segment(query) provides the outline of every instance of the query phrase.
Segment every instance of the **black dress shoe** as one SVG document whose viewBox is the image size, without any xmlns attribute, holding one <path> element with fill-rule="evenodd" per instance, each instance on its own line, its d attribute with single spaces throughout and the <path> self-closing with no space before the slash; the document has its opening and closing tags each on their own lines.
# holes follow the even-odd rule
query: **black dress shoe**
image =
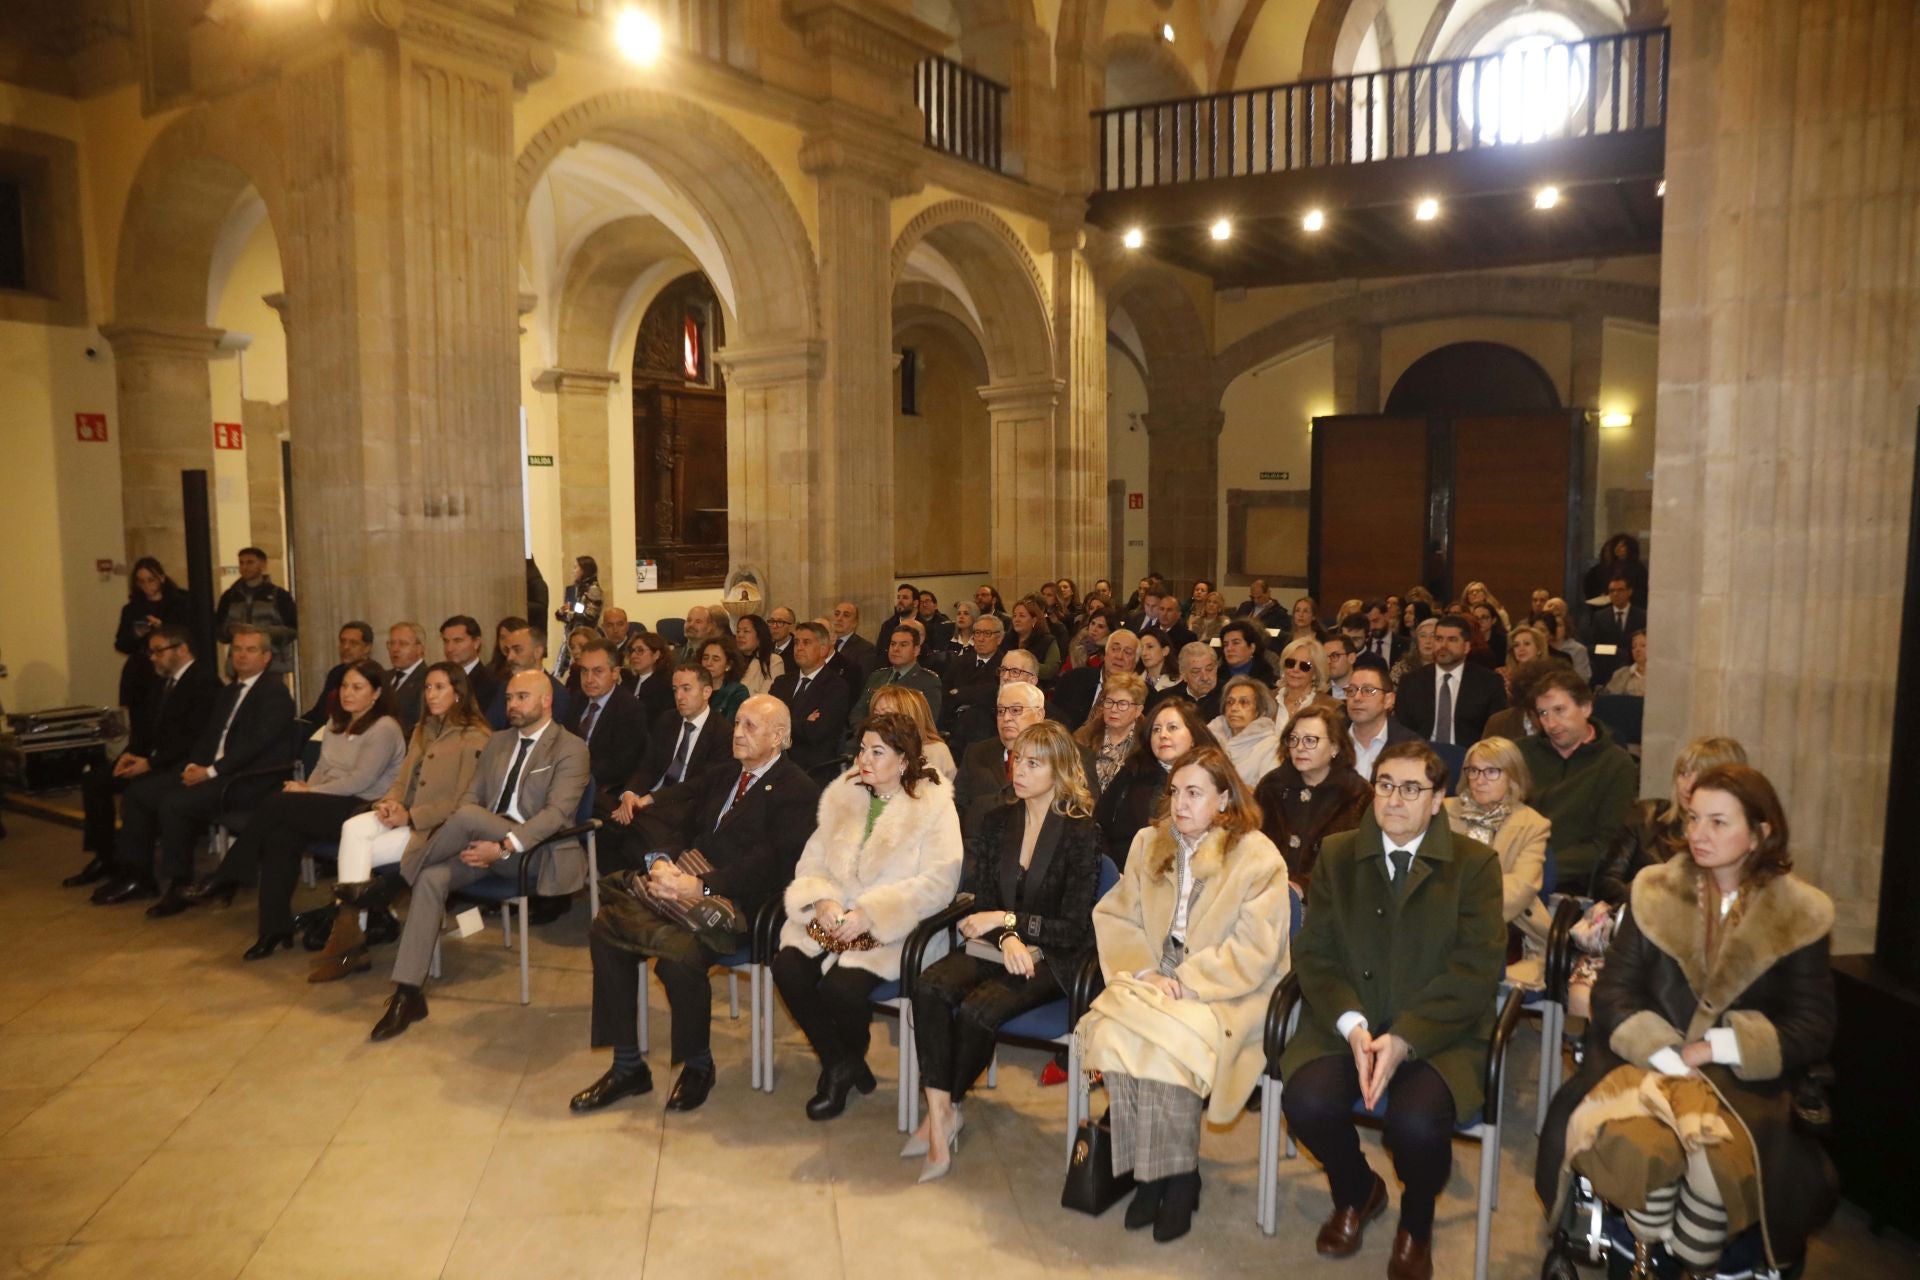
<svg viewBox="0 0 1920 1280">
<path fill-rule="evenodd" d="M 96 905 L 117 905 L 130 901 L 159 896 L 159 888 L 152 880 L 130 877 L 117 880 L 110 880 L 98 886 L 90 899 Z"/>
<path fill-rule="evenodd" d="M 170 883 L 159 900 L 146 908 L 146 916 L 156 919 L 171 917 L 189 909 L 192 903 L 178 882 Z"/>
<path fill-rule="evenodd" d="M 396 989 L 390 998 L 385 1010 L 370 1035 L 370 1039 L 376 1041 L 388 1040 L 404 1032 L 413 1022 L 426 1019 L 428 1015 L 428 1006 L 423 992 L 416 990 Z"/>
<path fill-rule="evenodd" d="M 576 1113 L 585 1113 L 599 1110 L 623 1098 L 643 1095 L 652 1091 L 653 1081 L 649 1067 L 643 1061 L 636 1071 L 623 1074 L 612 1068 L 591 1085 L 574 1095 L 569 1104 L 570 1110 Z"/>
<path fill-rule="evenodd" d="M 531 924 L 542 925 L 554 922 L 568 914 L 572 905 L 572 897 L 565 895 L 534 895 L 530 900 L 528 906 L 528 919 Z"/>
<path fill-rule="evenodd" d="M 715 1068 L 709 1065 L 689 1065 L 684 1068 L 676 1081 L 665 1105 L 667 1110 L 680 1111 L 692 1111 L 701 1106 L 709 1095 L 716 1081 Z"/>
<path fill-rule="evenodd" d="M 261 935 L 254 945 L 243 952 L 243 960 L 254 961 L 268 958 L 277 950 L 284 947 L 290 950 L 295 944 L 295 935 L 289 931 L 281 933 Z"/>
<path fill-rule="evenodd" d="M 1139 1182 L 1124 1216 L 1124 1226 L 1129 1230 L 1136 1230 L 1152 1225 L 1156 1220 L 1168 1183 L 1168 1178 Z"/>
<path fill-rule="evenodd" d="M 80 872 L 65 878 L 61 881 L 63 887 L 82 887 L 100 882 L 109 876 L 111 868 L 100 856 L 94 856 Z"/>
<path fill-rule="evenodd" d="M 807 1102 L 806 1111 L 808 1118 L 817 1121 L 832 1119 L 843 1113 L 850 1093 L 856 1090 L 862 1094 L 871 1094 L 877 1086 L 877 1082 L 863 1061 L 836 1064 L 828 1069 L 822 1090 Z"/>
<path fill-rule="evenodd" d="M 1166 1243 L 1177 1239 L 1190 1232 L 1192 1217 L 1198 1206 L 1202 1179 L 1196 1170 L 1174 1176 L 1168 1180 L 1154 1223 L 1153 1237 L 1157 1243 Z"/>
<path fill-rule="evenodd" d="M 191 906 L 214 902 L 222 906 L 230 906 L 239 886 L 234 882 L 221 880 L 215 875 L 211 874 L 184 891 L 186 900 Z"/>
<path fill-rule="evenodd" d="M 368 910 L 368 918 L 364 931 L 368 945 L 379 945 L 397 941 L 401 931 L 400 921 L 386 908 L 373 908 Z"/>
</svg>

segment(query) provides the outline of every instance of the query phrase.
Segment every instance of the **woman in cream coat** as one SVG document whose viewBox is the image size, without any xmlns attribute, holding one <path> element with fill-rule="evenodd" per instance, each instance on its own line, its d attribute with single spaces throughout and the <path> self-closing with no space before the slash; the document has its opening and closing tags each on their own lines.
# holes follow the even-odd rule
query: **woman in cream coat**
<svg viewBox="0 0 1920 1280">
<path fill-rule="evenodd" d="M 785 896 L 786 920 L 771 968 L 777 988 L 823 1065 L 819 1088 L 805 1108 L 810 1119 L 827 1120 L 842 1113 L 851 1090 L 870 1094 L 877 1085 L 866 1064 L 871 993 L 882 983 L 899 979 L 904 941 L 921 920 L 951 903 L 959 882 L 964 851 L 952 789 L 926 762 L 920 730 L 908 715 L 893 713 L 869 717 L 860 727 L 854 769 L 822 790 L 816 829 L 805 845 Z"/>
<path fill-rule="evenodd" d="M 1484 738 L 1467 751 L 1462 772 L 1465 793 L 1446 799 L 1445 808 L 1451 829 L 1490 846 L 1499 856 L 1502 874 L 1503 916 L 1518 947 L 1509 942 L 1508 982 L 1537 989 L 1542 983 L 1544 950 L 1552 920 L 1541 898 L 1546 853 L 1551 831 L 1550 820 L 1524 803 L 1531 789 L 1531 777 L 1517 747 L 1509 738 Z"/>
<path fill-rule="evenodd" d="M 1170 778 L 1170 816 L 1138 833 L 1119 884 L 1095 906 L 1093 920 L 1106 987 L 1076 1028 L 1087 1069 L 1102 1071 L 1110 1102 L 1114 1172 L 1133 1171 L 1139 1186 L 1125 1218 L 1130 1229 L 1153 1223 L 1155 1240 L 1167 1242 L 1187 1233 L 1199 1198 L 1198 1147 L 1203 1119 L 1226 1125 L 1240 1113 L 1265 1064 L 1261 1030 L 1270 995 L 1288 970 L 1290 918 L 1287 868 L 1280 853 L 1260 830 L 1260 814 L 1223 751 L 1204 747 L 1175 762 Z"/>
</svg>

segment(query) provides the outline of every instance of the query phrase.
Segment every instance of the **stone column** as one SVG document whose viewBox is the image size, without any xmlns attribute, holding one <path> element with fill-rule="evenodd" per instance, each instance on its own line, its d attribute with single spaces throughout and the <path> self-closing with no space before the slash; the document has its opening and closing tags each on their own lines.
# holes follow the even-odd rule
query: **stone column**
<svg viewBox="0 0 1920 1280">
<path fill-rule="evenodd" d="M 1599 410 L 1604 356 L 1604 319 L 1599 313 L 1578 313 L 1572 318 L 1569 377 L 1568 407 L 1592 411 Z M 1596 423 L 1590 416 L 1583 426 L 1582 451 L 1583 476 L 1579 536 L 1580 560 L 1584 564 L 1597 545 L 1599 534 L 1596 526 L 1605 521 L 1606 492 L 1602 487 L 1599 431 Z"/>
<path fill-rule="evenodd" d="M 221 553 L 215 505 L 211 502 L 214 464 L 209 360 L 215 356 L 223 331 L 205 326 L 109 325 L 100 331 L 114 351 L 120 449 L 123 515 L 129 561 L 148 554 L 157 557 L 184 586 L 187 572 L 186 542 L 181 521 L 181 471 L 195 469 L 208 472 L 214 565 L 219 565 Z"/>
<path fill-rule="evenodd" d="M 610 393 L 619 387 L 620 377 L 614 372 L 555 368 L 542 371 L 534 380 L 535 389 L 556 395 L 558 436 L 558 499 L 561 522 L 563 554 L 569 564 L 575 555 L 592 555 L 601 567 L 603 582 L 614 582 L 616 568 L 631 558 L 631 551 L 616 558 L 612 539 L 609 483 L 610 461 L 608 402 Z"/>
<path fill-rule="evenodd" d="M 1060 572 L 1055 520 L 1070 477 L 1056 466 L 1056 414 L 1065 385 L 1060 380 L 1043 378 L 987 385 L 978 392 L 988 406 L 990 426 L 990 562 L 993 579 L 1003 591 L 1021 594 Z"/>
<path fill-rule="evenodd" d="M 1218 572 L 1218 439 L 1226 418 L 1222 410 L 1195 404 L 1165 412 L 1153 408 L 1142 418 L 1149 435 L 1149 472 L 1147 492 L 1149 568 L 1179 582 L 1198 577 L 1214 579 Z"/>
<path fill-rule="evenodd" d="M 1335 414 L 1376 414 L 1380 412 L 1384 397 L 1381 385 L 1381 331 L 1378 325 L 1348 324 L 1337 327 L 1333 335 L 1333 349 Z"/>
<path fill-rule="evenodd" d="M 284 521 L 283 495 L 282 442 L 288 439 L 286 404 L 244 399 L 242 406 L 242 420 L 245 433 L 250 523 L 253 543 L 268 553 L 271 564 L 287 564 Z"/>
<path fill-rule="evenodd" d="M 784 603 L 804 619 L 821 612 L 831 591 L 812 554 L 822 514 L 813 478 L 831 466 L 811 447 L 818 425 L 814 408 L 823 391 L 824 347 L 819 342 L 795 342 L 729 346 L 715 355 L 726 377 L 728 413 L 729 550 L 734 566 L 750 565 L 759 572 L 769 594 L 763 609 Z"/>
<path fill-rule="evenodd" d="M 1108 566 L 1107 464 L 1107 361 L 1105 288 L 1090 256 L 1085 228 L 1075 225 L 1056 228 L 1052 237 L 1055 368 L 1062 374 L 1064 397 L 1056 417 L 1055 466 L 1061 482 L 1055 517 L 1055 565 L 1044 573 L 1069 575 L 1081 582 L 1117 573 L 1119 566 Z"/>
<path fill-rule="evenodd" d="M 1920 366 L 1920 13 L 1909 0 L 1702 0 L 1675 7 L 1662 278 L 1644 794 L 1665 794 L 1675 748 L 1699 733 L 1734 734 L 1777 784 L 1790 809 L 1796 868 L 1834 895 L 1840 911 L 1834 950 L 1861 950 L 1870 940 L 1883 842 L 1896 666 L 1888 641 L 1899 618 Z"/>
</svg>

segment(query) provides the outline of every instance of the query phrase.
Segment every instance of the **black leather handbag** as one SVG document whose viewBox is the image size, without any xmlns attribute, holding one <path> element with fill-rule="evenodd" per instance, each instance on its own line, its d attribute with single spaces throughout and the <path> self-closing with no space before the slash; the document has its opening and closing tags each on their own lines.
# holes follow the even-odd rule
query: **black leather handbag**
<svg viewBox="0 0 1920 1280">
<path fill-rule="evenodd" d="M 1083 1121 L 1078 1129 L 1061 1199 L 1062 1207 L 1098 1217 L 1135 1188 L 1135 1180 L 1132 1174 L 1116 1175 L 1113 1171 L 1112 1133 L 1108 1117 L 1104 1112 L 1099 1118 Z"/>
</svg>

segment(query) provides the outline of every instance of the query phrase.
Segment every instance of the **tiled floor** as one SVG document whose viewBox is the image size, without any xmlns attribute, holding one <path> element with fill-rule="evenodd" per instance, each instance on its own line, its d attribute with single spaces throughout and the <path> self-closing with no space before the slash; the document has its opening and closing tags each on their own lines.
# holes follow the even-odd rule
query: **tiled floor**
<svg viewBox="0 0 1920 1280">
<path fill-rule="evenodd" d="M 517 968 L 495 931 L 448 947 L 445 979 L 430 989 L 431 1017 L 389 1045 L 366 1041 L 388 986 L 380 973 L 337 984 L 307 986 L 304 953 L 246 965 L 238 957 L 253 935 L 251 902 L 150 923 L 137 906 L 101 910 L 56 882 L 79 865 L 76 832 L 9 814 L 12 836 L 0 845 L 0 1276 L 283 1277 L 537 1276 L 726 1277 L 1169 1275 L 1381 1274 L 1390 1231 L 1375 1230 L 1359 1259 L 1326 1265 L 1313 1254 L 1312 1230 L 1328 1208 L 1323 1181 L 1304 1157 L 1283 1167 L 1280 1235 L 1266 1239 L 1252 1222 L 1257 1116 L 1205 1139 L 1203 1206 L 1191 1237 L 1167 1248 L 1121 1230 L 1117 1210 L 1095 1221 L 1059 1209 L 1064 1097 L 1036 1086 L 1039 1053 L 1010 1051 L 997 1089 L 978 1094 L 952 1178 L 918 1187 L 893 1127 L 891 1046 L 880 1028 L 873 1057 L 882 1090 L 830 1125 L 809 1124 L 800 1110 L 816 1069 L 784 1014 L 777 1020 L 780 1091 L 772 1097 L 748 1091 L 746 1022 L 730 1022 L 716 981 L 718 1091 L 700 1113 L 664 1117 L 665 1067 L 655 1051 L 656 1093 L 587 1118 L 569 1115 L 565 1102 L 608 1062 L 586 1048 L 589 987 L 583 909 L 535 934 L 532 1006 L 517 1004 Z M 1545 1237 L 1530 1183 L 1536 1036 L 1525 1030 L 1513 1064 L 1516 1103 L 1506 1133 L 1490 1275 L 1535 1276 Z M 1872 1280 L 1920 1272 L 1913 1244 L 1874 1238 L 1849 1210 L 1822 1236 L 1810 1275 Z M 1436 1252 L 1441 1277 L 1470 1276 L 1473 1244 L 1472 1157 L 1464 1148 L 1440 1213 Z M 655 989 L 656 1033 L 664 1040 L 666 1006 Z"/>
</svg>

